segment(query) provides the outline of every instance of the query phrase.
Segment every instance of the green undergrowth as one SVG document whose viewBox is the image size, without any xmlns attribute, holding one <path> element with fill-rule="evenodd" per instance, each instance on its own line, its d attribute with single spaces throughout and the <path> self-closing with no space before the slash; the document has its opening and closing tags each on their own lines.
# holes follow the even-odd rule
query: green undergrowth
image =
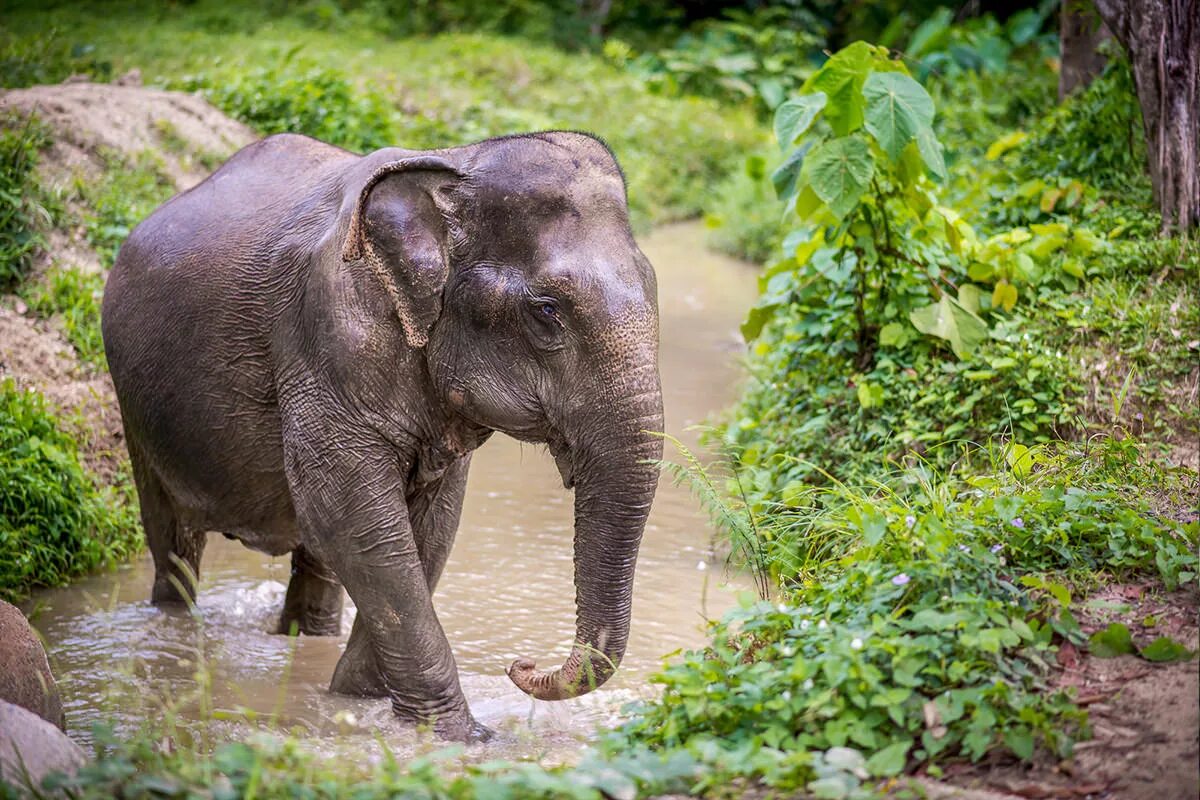
<svg viewBox="0 0 1200 800">
<path fill-rule="evenodd" d="M 78 442 L 35 390 L 19 389 L 10 378 L 0 382 L 0 598 L 15 601 L 36 587 L 61 585 L 94 569 L 124 561 L 141 548 L 141 534 L 131 490 L 126 481 L 115 487 L 101 487 L 80 463 Z"/>
<path fill-rule="evenodd" d="M 849 797 L 859 786 L 852 769 L 833 774 L 825 760 L 829 750 L 880 778 L 928 765 L 933 775 L 946 760 L 977 760 L 997 747 L 1027 761 L 1040 749 L 1068 758 L 1074 741 L 1088 737 L 1087 714 L 1047 681 L 1058 645 L 1065 640 L 1082 647 L 1086 641 L 1071 613 L 1072 602 L 1097 579 L 1155 575 L 1167 590 L 1197 584 L 1199 522 L 1157 513 L 1148 500 L 1129 496 L 1132 485 L 1185 512 L 1197 488 L 1195 474 L 1144 461 L 1139 444 L 1129 438 L 1095 437 L 1086 444 L 1007 451 L 992 470 L 946 476 L 924 466 L 904 472 L 891 486 L 813 488 L 788 503 L 762 511 L 730 503 L 695 463 L 683 478 L 693 480 L 740 544 L 743 561 L 767 571 L 762 586 L 779 587 L 774 602 L 749 599 L 714 629 L 709 649 L 690 652 L 653 679 L 664 687 L 661 699 L 643 706 L 620 733 L 626 741 L 685 748 L 710 766 L 706 784 L 717 787 L 735 777 L 756 777 L 777 788 L 830 792 L 817 796 Z M 1164 644 L 1157 649 L 1175 657 L 1191 657 L 1187 651 Z"/>
<path fill-rule="evenodd" d="M 8 113 L 0 119 L 0 290 L 10 290 L 24 278 L 37 251 L 43 245 L 41 231 L 49 217 L 36 178 L 38 154 L 49 142 L 49 132 L 36 116 L 24 116 Z"/>
<path fill-rule="evenodd" d="M 401 761 L 389 755 L 375 767 L 360 767 L 314 755 L 293 738 L 260 733 L 242 742 L 221 744 L 209 753 L 180 745 L 164 753 L 161 741 L 148 734 L 135 738 L 115 737 L 101 729 L 97 731 L 97 760 L 81 768 L 75 777 L 49 776 L 47 786 L 76 798 L 184 798 L 198 800 L 202 798 L 325 799 L 383 800 L 393 798 L 439 798 L 445 800 L 598 800 L 644 796 L 686 790 L 698 770 L 695 760 L 682 750 L 663 755 L 639 747 L 614 757 L 588 756 L 575 766 L 547 768 L 535 762 L 493 762 L 473 764 L 462 761 L 462 748 L 446 748 L 427 755 Z M 22 797 L 0 780 L 0 799 Z"/>
<path fill-rule="evenodd" d="M 581 129 L 603 137 L 615 152 L 628 178 L 631 213 L 638 227 L 699 214 L 716 183 L 740 164 L 742 152 L 764 140 L 763 129 L 749 109 L 723 108 L 710 98 L 654 96 L 634 75 L 601 57 L 583 52 L 568 53 L 534 41 L 477 32 L 399 39 L 365 24 L 334 31 L 313 27 L 298 14 L 278 13 L 263 21 L 257 11 L 222 8 L 229 21 L 218 31 L 197 21 L 213 4 L 203 4 L 186 14 L 161 15 L 136 3 L 114 3 L 104 15 L 80 15 L 73 9 L 18 11 L 11 15 L 5 46 L 9 58 L 32 60 L 61 57 L 61 49 L 37 50 L 38 35 L 47 30 L 94 48 L 93 53 L 110 61 L 116 74 L 137 66 L 148 83 L 202 92 L 218 107 L 265 133 L 287 130 L 312 135 L 358 151 L 391 144 L 422 149 L 463 144 L 494 135 L 553 128 Z M 143 24 L 148 13 L 155 24 Z"/>
</svg>

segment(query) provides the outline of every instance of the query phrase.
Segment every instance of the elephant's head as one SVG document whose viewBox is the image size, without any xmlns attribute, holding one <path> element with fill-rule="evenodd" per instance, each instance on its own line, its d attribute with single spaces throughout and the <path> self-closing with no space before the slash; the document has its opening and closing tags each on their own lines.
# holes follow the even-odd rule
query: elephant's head
<svg viewBox="0 0 1200 800">
<path fill-rule="evenodd" d="M 657 483 L 655 461 L 661 456 L 662 404 L 657 361 L 658 327 L 655 275 L 630 232 L 623 176 L 610 151 L 598 140 L 579 133 L 555 132 L 490 140 L 476 145 L 427 153 L 407 153 L 378 166 L 365 183 L 349 222 L 344 257 L 365 259 L 388 288 L 410 344 L 425 351 L 433 385 L 445 408 L 473 424 L 548 445 L 566 485 L 575 489 L 576 642 L 564 665 L 552 672 L 538 671 L 532 661 L 518 658 L 507 672 L 516 685 L 537 699 L 563 699 L 581 695 L 607 681 L 623 657 L 629 631 L 632 587 L 638 548 Z"/>
</svg>

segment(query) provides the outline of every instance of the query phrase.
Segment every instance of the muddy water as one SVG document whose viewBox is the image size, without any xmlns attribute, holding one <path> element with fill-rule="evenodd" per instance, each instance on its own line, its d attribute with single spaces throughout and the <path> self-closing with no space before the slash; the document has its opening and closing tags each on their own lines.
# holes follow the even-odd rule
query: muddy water
<svg viewBox="0 0 1200 800">
<path fill-rule="evenodd" d="M 649 692 L 645 679 L 669 652 L 702 643 L 704 619 L 717 617 L 733 603 L 734 587 L 710 547 L 711 527 L 687 491 L 663 478 L 639 555 L 630 644 L 620 672 L 602 690 L 570 702 L 533 702 L 509 683 L 503 669 L 518 655 L 533 658 L 546 667 L 561 662 L 574 635 L 571 500 L 545 451 L 497 435 L 475 454 L 458 540 L 435 596 L 437 612 L 453 648 L 469 702 L 478 720 L 502 732 L 497 742 L 481 747 L 486 756 L 568 753 L 597 728 L 613 724 L 623 703 Z M 269 558 L 213 534 L 204 557 L 196 614 L 167 614 L 148 604 L 153 569 L 148 555 L 120 569 L 35 598 L 35 623 L 47 639 L 52 663 L 61 682 L 72 735 L 86 741 L 91 722 L 107 718 L 126 731 L 170 713 L 186 727 L 210 710 L 219 720 L 207 729 L 223 739 L 269 723 L 305 732 L 325 750 L 372 749 L 376 731 L 402 751 L 414 745 L 414 735 L 395 722 L 385 701 L 331 696 L 326 688 L 346 637 L 291 639 L 269 633 L 279 613 L 289 570 L 288 558 Z M 659 277 L 662 339 L 661 362 L 668 431 L 693 445 L 697 434 L 687 431 L 729 402 L 738 377 L 738 323 L 754 297 L 754 272 L 747 266 L 704 250 L 702 226 L 690 223 L 660 228 L 640 242 Z M 197 667 L 210 676 L 211 689 L 197 692 Z M 343 630 L 348 634 L 354 611 L 347 602 Z"/>
</svg>

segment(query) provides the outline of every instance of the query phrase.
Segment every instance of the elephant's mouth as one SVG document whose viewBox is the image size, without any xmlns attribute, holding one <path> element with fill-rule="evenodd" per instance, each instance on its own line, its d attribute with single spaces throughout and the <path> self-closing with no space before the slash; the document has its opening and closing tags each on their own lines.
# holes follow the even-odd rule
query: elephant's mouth
<svg viewBox="0 0 1200 800">
<path fill-rule="evenodd" d="M 559 435 L 551 435 L 547 441 L 548 447 L 562 478 L 564 489 L 571 489 L 575 486 L 574 465 L 574 460 L 571 456 L 571 452 L 565 441 Z"/>
</svg>

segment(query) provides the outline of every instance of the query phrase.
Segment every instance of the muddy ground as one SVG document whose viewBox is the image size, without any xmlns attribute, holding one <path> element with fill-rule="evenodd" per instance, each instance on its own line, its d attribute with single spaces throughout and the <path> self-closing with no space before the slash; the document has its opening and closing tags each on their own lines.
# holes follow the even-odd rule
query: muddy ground
<svg viewBox="0 0 1200 800">
<path fill-rule="evenodd" d="M 1200 665 L 1196 660 L 1157 666 L 1132 655 L 1099 660 L 1068 645 L 1061 650 L 1054 685 L 1074 687 L 1089 712 L 1095 738 L 1079 745 L 1073 757 L 1064 762 L 1042 761 L 1031 767 L 994 758 L 978 765 L 950 763 L 940 781 L 921 776 L 896 782 L 892 795 L 940 798 L 1119 798 L 1123 800 L 1169 800 L 1200 797 Z M 121 86 L 76 82 L 0 93 L 0 110 L 35 111 L 54 131 L 54 142 L 42 155 L 38 174 L 44 186 L 67 188 L 75 181 L 98 180 L 116 155 L 132 162 L 151 151 L 176 188 L 183 191 L 203 178 L 211 166 L 254 139 L 254 132 L 192 95 L 140 88 L 132 75 Z M 43 392 L 83 434 L 85 462 L 104 479 L 109 481 L 125 461 L 119 414 L 108 374 L 83 368 L 54 320 L 36 320 L 17 296 L 0 296 L 0 373 Z M 1089 633 L 1113 621 L 1126 621 L 1141 645 L 1160 635 L 1169 635 L 1193 649 L 1200 648 L 1197 620 L 1200 598 L 1194 589 L 1167 595 L 1150 584 L 1113 584 L 1099 590 L 1077 610 L 1082 627 Z M 103 272 L 103 266 L 78 225 L 48 233 L 48 247 L 35 264 L 32 281 L 53 264 Z M 68 218 L 80 219 L 84 210 L 68 206 Z"/>
</svg>

